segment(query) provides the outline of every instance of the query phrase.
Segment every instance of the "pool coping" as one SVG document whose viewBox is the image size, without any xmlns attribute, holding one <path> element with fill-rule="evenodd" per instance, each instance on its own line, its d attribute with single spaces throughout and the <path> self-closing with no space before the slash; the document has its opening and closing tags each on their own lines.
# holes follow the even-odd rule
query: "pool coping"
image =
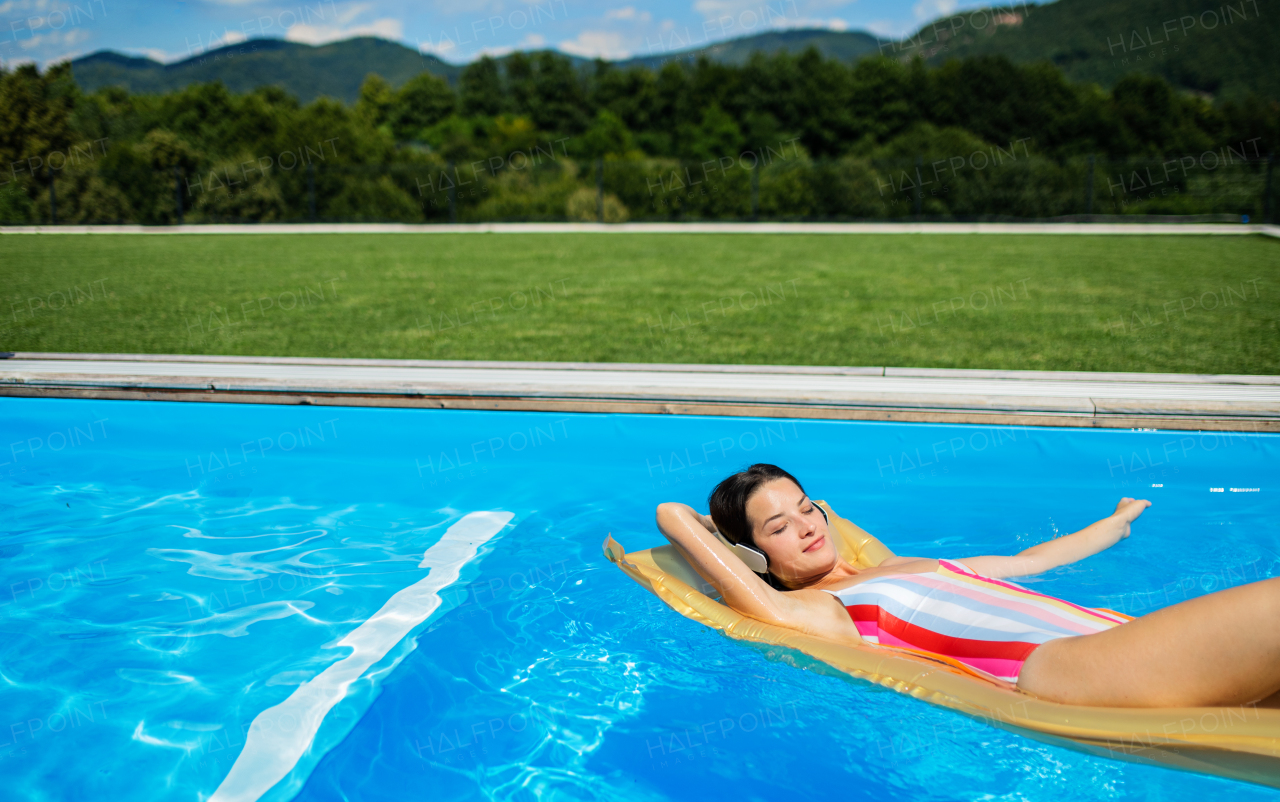
<svg viewBox="0 0 1280 802">
<path fill-rule="evenodd" d="M 1280 238 L 1280 225 L 1247 223 L 1081 222 L 1062 222 L 1007 223 L 981 222 L 811 223 L 793 222 L 583 223 L 480 223 L 446 224 L 362 223 L 211 224 L 158 226 L 110 225 L 0 226 L 0 236 L 52 234 L 71 235 L 124 235 L 325 234 L 449 234 L 482 233 L 532 234 L 536 233 L 679 234 L 891 234 L 1104 235 L 1225 235 L 1232 236 L 1261 235 Z"/>
<path fill-rule="evenodd" d="M 16 352 L 0 360 L 0 396 L 444 409 L 732 416 L 1025 426 L 1280 432 L 1280 376 L 1062 372 L 873 367 L 519 362 Z"/>
</svg>

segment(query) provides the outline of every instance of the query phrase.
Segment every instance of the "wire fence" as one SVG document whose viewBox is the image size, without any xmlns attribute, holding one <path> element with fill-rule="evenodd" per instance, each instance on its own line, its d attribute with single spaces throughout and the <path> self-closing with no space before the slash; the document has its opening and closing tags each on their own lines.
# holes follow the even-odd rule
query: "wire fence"
<svg viewBox="0 0 1280 802">
<path fill-rule="evenodd" d="M 523 221 L 899 221 L 903 220 L 1010 221 L 1102 219 L 1271 222 L 1276 218 L 1272 179 L 1274 156 L 1247 158 L 1231 148 L 1171 159 L 1109 160 L 1086 156 L 1060 161 L 998 148 L 960 155 L 920 154 L 913 158 L 816 160 L 782 147 L 703 161 L 664 159 L 574 159 L 553 150 L 457 163 L 425 154 L 413 163 L 374 165 L 344 164 L 308 153 L 287 169 L 279 159 L 245 159 L 200 168 L 134 169 L 124 174 L 102 162 L 17 176 L 0 188 L 0 221 L 9 224 L 171 224 L 299 222 L 386 222 L 429 223 Z"/>
</svg>

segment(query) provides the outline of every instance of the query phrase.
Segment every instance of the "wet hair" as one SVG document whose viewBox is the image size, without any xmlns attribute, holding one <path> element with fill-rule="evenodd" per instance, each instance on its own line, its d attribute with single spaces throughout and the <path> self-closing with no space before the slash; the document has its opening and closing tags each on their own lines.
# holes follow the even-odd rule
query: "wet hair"
<svg viewBox="0 0 1280 802">
<path fill-rule="evenodd" d="M 759 463 L 726 478 L 717 485 L 709 496 L 710 515 L 722 535 L 732 543 L 756 547 L 746 509 L 748 501 L 764 484 L 777 479 L 791 480 L 804 493 L 803 487 L 791 474 L 776 465 Z"/>
</svg>

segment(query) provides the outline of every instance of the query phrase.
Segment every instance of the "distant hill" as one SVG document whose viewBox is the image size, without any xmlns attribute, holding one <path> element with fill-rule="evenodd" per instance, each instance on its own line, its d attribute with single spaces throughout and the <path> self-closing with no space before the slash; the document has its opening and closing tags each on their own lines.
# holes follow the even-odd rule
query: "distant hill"
<svg viewBox="0 0 1280 802">
<path fill-rule="evenodd" d="M 132 57 L 105 50 L 72 61 L 72 69 L 78 84 L 87 92 L 108 86 L 123 86 L 133 93 L 165 93 L 195 83 L 221 81 L 233 92 L 244 93 L 262 85 L 278 85 L 305 103 L 323 95 L 354 103 L 365 76 L 373 71 L 397 86 L 425 70 L 455 82 L 462 68 L 398 43 L 371 37 L 361 37 L 321 46 L 314 46 L 273 39 L 256 39 L 212 50 L 182 61 L 166 65 L 147 58 Z"/>
<path fill-rule="evenodd" d="M 932 65 L 979 54 L 1001 54 L 1018 63 L 1051 60 L 1072 80 L 1112 86 L 1126 73 L 1141 72 L 1162 76 L 1176 86 L 1217 96 L 1236 97 L 1253 92 L 1271 99 L 1280 99 L 1280 17 L 1274 4 L 1261 0 L 1225 3 L 1216 0 L 1060 0 L 1054 3 L 961 13 L 956 24 L 925 25 L 915 36 L 898 43 L 895 52 L 904 59 L 921 52 Z M 993 24 L 999 16 L 1005 24 Z"/>
<path fill-rule="evenodd" d="M 1158 74 L 1182 88 L 1231 98 L 1252 92 L 1280 100 L 1280 14 L 1257 11 L 1268 0 L 1238 0 L 1236 5 L 1206 0 L 1062 0 L 1044 5 L 1025 5 L 969 11 L 925 25 L 915 35 L 894 43 L 860 31 L 806 29 L 771 31 L 688 50 L 643 55 L 616 62 L 619 67 L 640 65 L 659 70 L 665 62 L 701 58 L 741 65 L 753 51 L 798 53 L 815 46 L 824 56 L 850 61 L 880 53 L 907 60 L 919 55 L 935 66 L 949 59 L 985 54 L 1001 54 L 1018 63 L 1052 60 L 1071 80 L 1093 82 L 1109 88 L 1125 74 L 1136 71 Z M 220 80 L 231 90 L 242 93 L 264 84 L 277 85 L 306 102 L 325 95 L 353 103 L 366 74 L 375 72 L 397 87 L 424 69 L 455 83 L 463 68 L 391 41 L 365 37 L 315 47 L 274 39 L 250 40 L 169 65 L 104 50 L 71 62 L 76 80 L 87 91 L 118 84 L 136 93 L 169 92 L 192 83 Z"/>
<path fill-rule="evenodd" d="M 103 50 L 72 61 L 73 72 L 80 87 L 89 93 L 105 86 L 123 86 L 133 93 L 160 93 L 173 91 L 193 83 L 220 80 L 231 90 L 242 94 L 264 84 L 279 86 L 306 103 L 323 95 L 354 103 L 366 74 L 375 72 L 397 87 L 424 70 L 443 77 L 453 84 L 464 68 L 395 42 L 365 36 L 319 47 L 272 39 L 257 39 L 217 49 L 168 65 L 146 58 L 129 56 Z M 812 46 L 827 56 L 849 61 L 878 51 L 882 40 L 863 32 L 836 32 L 822 28 L 772 32 L 719 42 L 709 47 L 637 57 L 616 62 L 619 67 L 642 66 L 657 70 L 667 61 L 692 60 L 702 56 L 725 63 L 742 64 L 754 51 L 799 53 Z M 576 64 L 590 63 L 588 59 L 569 55 Z"/>
<path fill-rule="evenodd" d="M 775 53 L 781 51 L 798 54 L 813 46 L 826 57 L 852 61 L 879 52 L 883 42 L 886 51 L 890 51 L 892 43 L 861 31 L 836 31 L 825 29 L 795 29 L 769 32 L 719 42 L 705 47 L 630 58 L 616 63 L 621 67 L 640 65 L 657 70 L 668 61 L 693 60 L 701 56 L 722 63 L 737 65 L 744 64 L 753 52 Z"/>
</svg>

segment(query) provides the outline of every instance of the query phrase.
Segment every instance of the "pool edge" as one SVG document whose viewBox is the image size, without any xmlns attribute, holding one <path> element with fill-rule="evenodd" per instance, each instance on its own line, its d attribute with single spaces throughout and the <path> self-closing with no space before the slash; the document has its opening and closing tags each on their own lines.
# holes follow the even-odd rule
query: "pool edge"
<svg viewBox="0 0 1280 802">
<path fill-rule="evenodd" d="M 275 390 L 269 391 L 93 386 L 60 386 L 0 383 L 0 397 L 219 403 L 415 409 L 616 414 L 643 414 L 949 424 L 998 426 L 1248 432 L 1253 434 L 1280 433 L 1280 415 L 1179 415 L 1140 413 L 1084 412 L 1059 412 L 1027 409 L 981 411 L 940 406 L 909 407 L 881 405 L 770 403 L 741 403 L 705 401 L 628 400 L 597 398 L 564 398 L 521 396 L 467 396 L 408 393 L 321 393 L 304 390 Z"/>
</svg>

